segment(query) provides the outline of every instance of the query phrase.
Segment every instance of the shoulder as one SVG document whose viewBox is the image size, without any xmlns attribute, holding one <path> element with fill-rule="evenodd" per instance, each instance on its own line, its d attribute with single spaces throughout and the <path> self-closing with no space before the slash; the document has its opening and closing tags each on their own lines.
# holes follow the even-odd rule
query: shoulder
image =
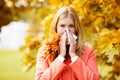
<svg viewBox="0 0 120 80">
<path fill-rule="evenodd" d="M 92 47 L 92 46 L 89 42 L 85 42 L 84 45 L 88 47 Z"/>
<path fill-rule="evenodd" d="M 95 53 L 93 48 L 91 44 L 87 42 L 85 42 L 83 46 L 82 58 L 84 62 L 85 60 L 86 64 L 89 58 L 90 59 L 94 57 L 95 57 Z"/>
<path fill-rule="evenodd" d="M 42 47 L 41 46 L 38 50 L 37 57 L 40 57 L 42 51 L 43 51 Z"/>
<path fill-rule="evenodd" d="M 40 47 L 38 50 L 37 54 L 37 58 L 45 58 L 47 56 L 45 56 L 43 47 Z"/>
<path fill-rule="evenodd" d="M 94 54 L 94 50 L 92 46 L 89 42 L 85 42 L 83 46 L 83 57 L 84 55 L 87 56 L 85 55 L 89 56 Z"/>
<path fill-rule="evenodd" d="M 93 49 L 92 45 L 88 42 L 85 42 L 83 45 L 83 51 L 89 51 L 93 50 Z"/>
</svg>

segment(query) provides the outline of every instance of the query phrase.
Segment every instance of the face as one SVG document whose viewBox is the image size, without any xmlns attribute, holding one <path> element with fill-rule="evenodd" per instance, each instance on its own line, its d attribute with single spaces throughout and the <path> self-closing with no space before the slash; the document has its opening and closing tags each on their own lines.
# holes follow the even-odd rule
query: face
<svg viewBox="0 0 120 80">
<path fill-rule="evenodd" d="M 71 32 L 74 34 L 75 34 L 75 27 L 74 22 L 71 18 L 67 17 L 67 18 L 62 19 L 58 21 L 57 28 L 57 33 L 59 36 L 63 36 L 62 35 L 65 31 L 66 28 Z"/>
</svg>

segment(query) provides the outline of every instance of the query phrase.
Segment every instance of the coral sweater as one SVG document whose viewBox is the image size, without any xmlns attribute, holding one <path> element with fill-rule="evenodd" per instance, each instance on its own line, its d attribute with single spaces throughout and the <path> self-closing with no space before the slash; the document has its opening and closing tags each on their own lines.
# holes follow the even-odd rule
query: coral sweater
<svg viewBox="0 0 120 80">
<path fill-rule="evenodd" d="M 84 51 L 81 58 L 79 57 L 76 61 L 72 62 L 71 61 L 70 57 L 68 57 L 63 61 L 65 62 L 62 62 L 58 59 L 57 58 L 52 62 L 48 61 L 50 60 L 46 58 L 47 59 L 40 57 L 39 57 L 41 50 L 38 52 L 37 58 L 36 69 L 36 74 L 35 76 L 36 80 L 99 80 L 99 76 L 97 67 L 97 63 L 96 56 L 94 52 L 93 48 L 86 46 L 84 46 Z"/>
</svg>

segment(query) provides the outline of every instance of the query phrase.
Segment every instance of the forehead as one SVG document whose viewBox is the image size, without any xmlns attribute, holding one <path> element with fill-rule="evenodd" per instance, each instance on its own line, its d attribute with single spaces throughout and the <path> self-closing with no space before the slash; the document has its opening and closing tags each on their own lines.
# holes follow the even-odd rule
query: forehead
<svg viewBox="0 0 120 80">
<path fill-rule="evenodd" d="M 74 24 L 74 22 L 72 18 L 68 17 L 61 19 L 58 21 L 58 24 Z"/>
</svg>

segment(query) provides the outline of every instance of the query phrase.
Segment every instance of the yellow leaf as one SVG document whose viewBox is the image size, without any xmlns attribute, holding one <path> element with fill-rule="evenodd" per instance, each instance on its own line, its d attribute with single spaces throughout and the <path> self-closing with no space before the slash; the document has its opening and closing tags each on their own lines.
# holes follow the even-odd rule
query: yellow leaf
<svg viewBox="0 0 120 80">
<path fill-rule="evenodd" d="M 106 36 L 102 36 L 99 38 L 99 42 L 97 43 L 97 47 L 96 47 L 98 50 L 99 51 L 102 53 L 105 53 L 106 51 L 111 49 L 113 45 L 112 46 L 112 41 Z"/>
<path fill-rule="evenodd" d="M 120 42 L 120 29 L 114 32 L 112 33 L 114 33 L 114 37 L 113 42 L 115 44 L 119 44 Z"/>
<path fill-rule="evenodd" d="M 74 4 L 69 5 L 76 10 L 78 13 L 80 9 L 80 4 L 76 3 L 72 3 Z"/>
<path fill-rule="evenodd" d="M 111 48 L 111 49 L 106 51 L 106 55 L 107 54 L 109 58 L 108 62 L 112 62 L 113 58 L 113 57 L 115 54 L 119 54 L 119 49 L 117 48 Z"/>
<path fill-rule="evenodd" d="M 95 29 L 99 34 L 100 30 L 98 26 L 96 26 Z"/>
<path fill-rule="evenodd" d="M 94 26 L 96 26 L 105 20 L 101 17 L 97 17 L 97 18 L 93 23 Z"/>
<path fill-rule="evenodd" d="M 99 0 L 99 3 L 103 3 L 103 0 Z"/>
<path fill-rule="evenodd" d="M 36 3 L 38 1 L 36 0 L 31 0 Z"/>
<path fill-rule="evenodd" d="M 102 36 L 108 34 L 110 32 L 109 29 L 105 28 L 103 28 L 100 33 L 99 35 Z"/>
<path fill-rule="evenodd" d="M 34 33 L 35 31 L 35 30 L 31 28 L 26 31 L 29 33 Z"/>
<path fill-rule="evenodd" d="M 50 5 L 57 6 L 61 3 L 61 0 L 49 0 Z"/>
<path fill-rule="evenodd" d="M 89 9 L 91 5 L 97 4 L 97 1 L 89 0 L 91 1 L 88 1 L 84 3 L 83 4 L 83 11 L 86 15 L 87 14 Z"/>
<path fill-rule="evenodd" d="M 63 3 L 68 6 L 69 5 L 74 1 L 72 0 L 65 0 Z"/>
</svg>

